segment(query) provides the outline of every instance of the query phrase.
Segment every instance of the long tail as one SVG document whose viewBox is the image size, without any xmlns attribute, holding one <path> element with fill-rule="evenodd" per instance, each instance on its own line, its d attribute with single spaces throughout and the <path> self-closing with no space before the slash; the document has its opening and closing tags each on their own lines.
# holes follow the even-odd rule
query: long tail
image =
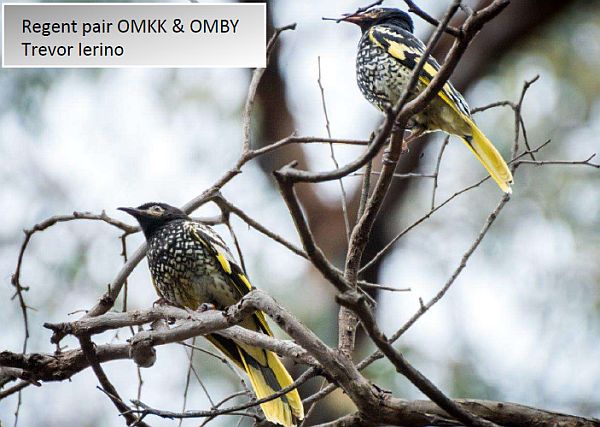
<svg viewBox="0 0 600 427">
<path fill-rule="evenodd" d="M 485 135 L 481 131 L 473 121 L 469 120 L 467 122 L 471 129 L 471 135 L 464 135 L 463 140 L 476 157 L 481 163 L 504 193 L 512 193 L 511 185 L 513 182 L 513 178 L 508 166 L 501 155 Z"/>
<path fill-rule="evenodd" d="M 216 335 L 211 335 L 206 337 L 239 366 L 247 372 L 254 391 L 258 399 L 268 397 L 293 383 L 292 378 L 276 354 L 270 351 L 235 342 Z M 304 411 L 301 399 L 295 388 L 280 397 L 264 403 L 260 405 L 263 412 L 268 421 L 288 427 L 296 426 L 297 421 L 304 419 Z"/>
</svg>

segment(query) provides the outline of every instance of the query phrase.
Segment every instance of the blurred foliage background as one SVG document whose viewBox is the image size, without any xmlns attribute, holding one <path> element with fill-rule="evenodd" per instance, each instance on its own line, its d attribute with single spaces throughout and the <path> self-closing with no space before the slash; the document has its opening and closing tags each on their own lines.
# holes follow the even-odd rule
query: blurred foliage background
<svg viewBox="0 0 600 427">
<path fill-rule="evenodd" d="M 2 220 L 0 224 L 1 324 L 0 350 L 20 351 L 23 337 L 21 314 L 10 283 L 24 229 L 54 214 L 105 209 L 111 215 L 129 221 L 114 208 L 158 200 L 181 205 L 208 186 L 238 158 L 241 141 L 241 113 L 250 75 L 249 70 L 135 69 L 4 69 L 0 70 L 0 159 Z M 448 296 L 405 335 L 399 344 L 410 360 L 451 396 L 505 400 L 578 414 L 600 416 L 600 174 L 589 166 L 523 166 L 518 170 L 513 198 Z M 582 160 L 600 149 L 600 1 L 520 1 L 511 5 L 498 20 L 486 27 L 452 78 L 473 107 L 519 96 L 524 80 L 541 75 L 525 99 L 523 114 L 532 147 L 553 140 L 539 155 L 540 159 Z M 254 144 L 264 144 L 297 130 L 302 135 L 326 135 L 317 80 L 319 56 L 333 137 L 367 138 L 381 117 L 361 96 L 354 82 L 354 57 L 359 34 L 355 27 L 321 21 L 321 16 L 336 16 L 362 5 L 360 1 L 300 2 L 278 0 L 268 3 L 270 18 L 276 27 L 297 21 L 298 30 L 283 34 L 277 56 L 260 89 Z M 32 332 L 28 351 L 52 352 L 48 332 L 40 325 L 77 317 L 67 314 L 93 306 L 122 263 L 117 232 L 101 223 L 73 222 L 59 225 L 34 236 L 23 267 Z M 379 319 L 391 333 L 417 310 L 420 299 L 434 295 L 454 269 L 501 194 L 489 181 L 450 204 L 402 240 L 370 274 L 371 279 L 394 286 L 413 288 L 411 292 L 382 295 L 378 310 Z M 253 284 L 271 293 L 331 345 L 337 340 L 337 311 L 330 288 L 302 260 L 239 222 L 233 221 Z M 95 376 L 87 370 L 67 382 L 28 388 L 23 392 L 19 426 L 61 425 L 117 426 L 123 423 L 109 401 L 96 388 Z M 291 150 L 249 165 L 223 192 L 226 196 L 270 228 L 296 242 L 294 228 L 268 172 L 294 157 L 313 170 L 333 167 L 328 146 Z M 156 366 L 143 370 L 142 400 L 156 408 L 181 410 L 189 356 L 182 346 L 159 347 Z M 337 182 L 303 189 L 301 195 L 319 241 L 332 258 L 341 264 L 345 242 Z M 373 234 L 373 251 L 428 210 L 432 182 L 423 179 L 395 184 L 384 214 Z M 482 177 L 483 171 L 462 144 L 452 139 L 443 158 L 438 201 Z M 194 364 L 214 400 L 239 388 L 239 379 L 212 357 L 197 353 Z M 477 115 L 478 124 L 505 155 L 509 154 L 514 120 L 511 110 L 496 108 Z M 368 376 L 400 397 L 423 397 L 387 364 L 378 361 L 368 369 Z M 128 303 L 131 309 L 149 306 L 156 299 L 144 262 L 130 277 Z M 106 370 L 125 399 L 136 398 L 137 373 L 130 361 L 107 363 Z M 442 140 L 439 134 L 413 150 L 403 168 L 431 172 Z M 350 409 L 339 394 L 319 406 L 314 419 L 325 420 Z M 187 407 L 201 410 L 211 405 L 199 385 L 192 380 Z M 0 400 L 0 422 L 12 424 L 17 397 Z M 336 147 L 336 156 L 342 164 L 360 152 L 356 148 Z M 447 2 L 418 2 L 433 15 L 441 14 Z M 432 28 L 415 17 L 417 34 L 425 39 Z M 360 180 L 349 176 L 344 182 L 352 198 Z M 132 250 L 143 238 L 137 234 L 127 240 Z M 105 333 L 105 343 L 125 338 L 127 330 L 118 337 Z M 232 425 L 231 417 L 214 420 L 213 425 Z M 215 214 L 217 209 L 207 205 L 198 214 Z M 402 1 L 388 1 L 383 5 L 403 7 Z M 153 419 L 152 424 L 167 425 L 173 421 Z M 225 226 L 217 229 L 228 238 Z M 65 340 L 71 349 L 78 343 Z"/>
</svg>

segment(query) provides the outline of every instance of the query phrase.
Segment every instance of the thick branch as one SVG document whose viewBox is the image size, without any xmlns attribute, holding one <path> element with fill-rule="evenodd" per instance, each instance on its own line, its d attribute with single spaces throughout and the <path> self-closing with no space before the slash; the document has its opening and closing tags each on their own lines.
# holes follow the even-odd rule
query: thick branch
<svg viewBox="0 0 600 427">
<path fill-rule="evenodd" d="M 499 425 L 515 427 L 546 427 L 550 426 L 563 427 L 600 427 L 600 419 L 575 416 L 513 403 L 471 399 L 456 399 L 455 402 L 468 409 L 473 414 Z M 456 426 L 461 425 L 451 418 L 431 401 L 423 400 L 393 402 L 398 404 L 406 415 L 392 424 L 408 427 L 447 426 Z M 359 413 L 353 413 L 345 416 L 330 423 L 323 424 L 319 427 L 366 426 L 371 426 L 389 424 L 377 417 L 368 418 Z M 361 424 L 356 422 L 365 422 Z"/>
</svg>

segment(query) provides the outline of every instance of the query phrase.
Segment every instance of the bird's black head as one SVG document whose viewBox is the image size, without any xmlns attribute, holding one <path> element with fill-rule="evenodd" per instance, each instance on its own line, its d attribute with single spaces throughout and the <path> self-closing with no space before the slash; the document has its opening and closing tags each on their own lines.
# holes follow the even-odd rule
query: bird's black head
<svg viewBox="0 0 600 427">
<path fill-rule="evenodd" d="M 353 23 L 359 26 L 363 33 L 373 26 L 378 25 L 385 24 L 398 26 L 408 32 L 413 33 L 414 28 L 412 19 L 406 12 L 393 8 L 373 8 L 363 12 L 347 16 L 341 20 L 343 21 Z"/>
<path fill-rule="evenodd" d="M 189 218 L 184 212 L 177 208 L 164 203 L 149 202 L 151 203 L 146 203 L 136 208 L 126 207 L 120 207 L 118 209 L 128 213 L 137 219 L 147 239 L 151 237 L 157 230 L 166 224 L 174 220 Z"/>
</svg>

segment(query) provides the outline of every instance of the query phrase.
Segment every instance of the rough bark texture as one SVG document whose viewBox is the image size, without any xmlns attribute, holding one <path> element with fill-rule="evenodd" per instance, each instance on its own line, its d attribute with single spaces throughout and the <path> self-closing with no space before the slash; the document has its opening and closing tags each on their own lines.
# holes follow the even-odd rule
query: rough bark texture
<svg viewBox="0 0 600 427">
<path fill-rule="evenodd" d="M 528 37 L 543 31 L 544 26 L 559 14 L 574 4 L 575 0 L 565 1 L 553 0 L 541 2 L 536 0 L 521 0 L 513 2 L 477 36 L 451 78 L 459 90 L 464 91 L 496 66 L 499 60 L 514 49 L 518 49 Z M 285 83 L 278 64 L 278 50 L 273 53 L 271 65 L 266 71 L 257 92 L 257 102 L 261 115 L 257 119 L 257 132 L 254 140 L 258 145 L 263 146 L 290 135 L 295 130 L 294 119 L 287 104 Z M 325 202 L 316 195 L 315 186 L 299 185 L 296 189 L 316 241 L 321 247 L 327 257 L 341 266 L 346 247 L 344 220 L 339 203 L 334 205 Z M 389 223 L 403 203 L 409 180 L 394 180 L 384 203 L 382 215 L 371 232 L 363 259 L 368 260 L 383 248 L 389 237 L 390 230 L 399 229 L 398 225 Z M 266 174 L 271 176 L 271 172 L 295 159 L 302 170 L 307 168 L 306 156 L 301 145 L 292 145 L 278 152 L 276 156 L 262 156 L 260 164 Z M 415 170 L 427 138 L 422 138 L 411 147 L 410 152 L 402 156 L 396 171 L 402 173 Z M 452 37 L 445 35 L 440 41 L 433 55 L 442 61 L 452 43 Z M 361 277 L 367 281 L 378 284 L 380 260 Z M 358 206 L 360 193 L 348 194 L 350 217 L 354 218 Z M 331 417 L 323 405 L 312 420 L 318 422 Z M 268 35 L 273 33 L 272 9 L 268 3 Z M 482 0 L 473 9 L 479 9 L 489 4 L 492 0 Z M 357 337 L 360 348 L 364 337 L 360 329 Z M 311 277 L 316 284 L 320 275 L 315 274 Z M 451 22 L 456 27 L 462 22 Z M 332 310 L 337 310 L 337 306 L 332 303 Z M 376 291 L 371 294 L 376 297 Z"/>
</svg>

